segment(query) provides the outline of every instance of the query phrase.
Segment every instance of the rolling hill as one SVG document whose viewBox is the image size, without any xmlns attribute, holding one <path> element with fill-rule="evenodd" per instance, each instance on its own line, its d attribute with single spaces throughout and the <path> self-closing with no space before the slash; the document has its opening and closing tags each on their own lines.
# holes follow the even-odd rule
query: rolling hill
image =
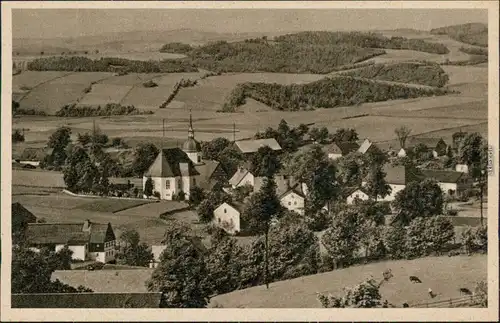
<svg viewBox="0 0 500 323">
<path fill-rule="evenodd" d="M 487 25 L 480 23 L 471 23 L 467 24 L 455 25 L 433 29 L 429 32 L 432 34 L 441 35 L 447 35 L 451 38 L 464 43 L 477 46 L 488 47 L 488 29 Z"/>
</svg>

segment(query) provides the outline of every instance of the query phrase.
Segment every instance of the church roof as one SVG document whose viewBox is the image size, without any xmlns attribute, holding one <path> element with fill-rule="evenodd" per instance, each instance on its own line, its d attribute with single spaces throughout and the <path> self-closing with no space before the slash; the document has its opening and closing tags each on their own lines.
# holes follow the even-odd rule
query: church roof
<svg viewBox="0 0 500 323">
<path fill-rule="evenodd" d="M 201 151 L 201 144 L 193 138 L 189 138 L 184 142 L 182 150 L 186 152 L 197 152 Z"/>
<path fill-rule="evenodd" d="M 158 177 L 169 177 L 192 176 L 199 175 L 199 173 L 196 169 L 193 163 L 184 151 L 179 148 L 170 148 L 168 149 L 164 149 L 160 152 L 155 160 L 148 170 L 145 174 L 145 176 Z"/>
</svg>

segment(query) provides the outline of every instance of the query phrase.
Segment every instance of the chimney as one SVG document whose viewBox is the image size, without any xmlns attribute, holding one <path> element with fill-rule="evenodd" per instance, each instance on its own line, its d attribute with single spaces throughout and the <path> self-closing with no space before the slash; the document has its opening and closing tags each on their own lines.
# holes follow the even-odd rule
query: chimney
<svg viewBox="0 0 500 323">
<path fill-rule="evenodd" d="M 85 220 L 84 222 L 82 231 L 87 232 L 89 232 L 91 227 L 91 223 L 89 219 Z"/>
</svg>

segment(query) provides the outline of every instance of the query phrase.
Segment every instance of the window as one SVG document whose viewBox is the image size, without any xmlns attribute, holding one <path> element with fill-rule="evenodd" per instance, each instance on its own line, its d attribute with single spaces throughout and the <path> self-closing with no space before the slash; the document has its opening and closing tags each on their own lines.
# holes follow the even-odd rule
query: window
<svg viewBox="0 0 500 323">
<path fill-rule="evenodd" d="M 201 156 L 198 155 L 197 160 L 198 163 L 202 162 L 201 161 Z"/>
<path fill-rule="evenodd" d="M 291 204 L 291 202 L 288 202 L 289 207 Z"/>
<path fill-rule="evenodd" d="M 165 187 L 167 188 L 165 189 L 170 189 L 170 180 L 167 180 L 166 183 Z"/>
<path fill-rule="evenodd" d="M 178 189 L 181 189 L 182 185 L 182 183 L 180 179 L 178 182 Z"/>
<path fill-rule="evenodd" d="M 227 213 L 227 209 L 224 209 L 224 213 Z"/>
<path fill-rule="evenodd" d="M 218 219 L 219 225 L 221 223 L 221 219 L 219 217 Z"/>
<path fill-rule="evenodd" d="M 193 186 L 196 186 L 196 180 L 197 179 L 193 178 Z"/>
<path fill-rule="evenodd" d="M 298 202 L 294 201 L 294 205 L 297 205 L 297 203 Z"/>
</svg>

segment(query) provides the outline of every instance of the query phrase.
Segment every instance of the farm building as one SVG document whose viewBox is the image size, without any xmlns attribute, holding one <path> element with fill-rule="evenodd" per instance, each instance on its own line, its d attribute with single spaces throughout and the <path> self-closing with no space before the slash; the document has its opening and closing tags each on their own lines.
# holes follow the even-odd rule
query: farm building
<svg viewBox="0 0 500 323">
<path fill-rule="evenodd" d="M 258 149 L 262 147 L 269 146 L 272 150 L 277 151 L 281 151 L 282 149 L 278 142 L 273 138 L 268 139 L 245 140 L 236 141 L 235 144 L 236 149 L 241 153 L 245 155 L 256 153 Z"/>
<path fill-rule="evenodd" d="M 37 148 L 29 147 L 25 148 L 21 154 L 17 156 L 13 156 L 13 160 L 21 164 L 25 165 L 29 165 L 33 166 L 38 167 L 45 157 L 51 155 L 54 149 L 48 148 Z"/>
<path fill-rule="evenodd" d="M 234 203 L 227 203 L 225 202 L 220 205 L 214 210 L 214 218 L 213 220 L 214 224 L 220 227 L 230 234 L 236 234 L 241 232 L 241 215 L 244 207 L 240 204 Z"/>
<path fill-rule="evenodd" d="M 279 195 L 279 199 L 282 206 L 290 211 L 293 211 L 301 215 L 305 215 L 304 214 L 305 195 L 302 189 L 302 184 L 301 186 L 298 182 L 295 186 L 291 187 L 285 192 L 283 194 Z"/>
<path fill-rule="evenodd" d="M 12 233 L 13 243 L 16 244 L 20 242 L 24 237 L 27 227 L 29 223 L 36 223 L 36 216 L 19 203 L 12 203 L 11 210 L 12 219 L 11 223 L 12 227 Z"/>
<path fill-rule="evenodd" d="M 377 198 L 377 200 L 382 201 L 393 201 L 397 193 L 405 188 L 408 183 L 422 179 L 423 175 L 416 169 L 408 167 L 400 166 L 396 166 L 389 164 L 385 164 L 382 170 L 386 173 L 385 179 L 391 190 L 390 194 L 383 198 L 381 197 Z M 366 186 L 366 181 L 362 180 L 362 187 Z"/>
<path fill-rule="evenodd" d="M 273 178 L 275 182 L 276 186 L 276 194 L 279 196 L 284 193 L 288 191 L 291 187 L 295 186 L 297 183 L 293 176 L 288 175 L 281 173 L 276 173 Z M 254 192 L 256 192 L 260 190 L 266 179 L 265 177 L 259 177 L 254 177 Z"/>
<path fill-rule="evenodd" d="M 202 160 L 201 146 L 194 138 L 194 133 L 192 125 L 192 119 L 190 115 L 190 120 L 188 132 L 188 138 L 181 148 L 174 148 L 162 149 L 155 160 L 143 176 L 143 189 L 144 191 L 147 179 L 150 178 L 153 182 L 153 191 L 160 193 L 160 199 L 168 200 L 172 200 L 182 192 L 185 194 L 185 198 L 188 199 L 190 190 L 194 187 L 210 188 L 218 181 L 224 181 L 226 175 L 219 163 L 211 160 Z"/>
<path fill-rule="evenodd" d="M 114 232 L 110 223 L 106 224 L 93 223 L 87 220 L 82 223 L 29 223 L 26 232 L 26 241 L 33 251 L 38 251 L 44 247 L 48 248 L 57 252 L 67 246 L 73 251 L 72 259 L 76 260 L 93 260 L 105 263 L 115 260 L 115 250 L 116 238 Z"/>
<path fill-rule="evenodd" d="M 333 143 L 324 147 L 325 150 L 328 155 L 329 158 L 334 160 L 343 156 L 345 156 L 350 153 L 360 148 L 360 147 L 357 143 L 353 142 L 345 142 L 341 143 Z"/>
<path fill-rule="evenodd" d="M 229 183 L 233 189 L 239 187 L 247 185 L 252 185 L 250 186 L 254 187 L 255 181 L 255 177 L 248 169 L 244 167 L 241 167 L 237 169 L 237 170 L 230 179 Z"/>
<path fill-rule="evenodd" d="M 359 200 L 365 201 L 369 199 L 370 198 L 369 196 L 362 187 L 360 188 L 353 188 L 349 191 L 351 192 L 346 192 L 347 197 L 346 198 L 346 203 L 350 205 L 351 204 L 353 204 L 356 199 L 361 199 Z"/>
<path fill-rule="evenodd" d="M 160 305 L 162 293 L 156 292 L 132 293 L 99 293 L 94 292 L 90 293 L 52 293 L 30 294 L 12 294 L 11 298 L 12 304 L 12 308 L 100 308 L 160 308 Z"/>
<path fill-rule="evenodd" d="M 402 148 L 398 153 L 398 157 L 406 157 L 410 151 L 414 149 L 418 145 L 424 145 L 431 150 L 434 157 L 435 158 L 445 155 L 447 150 L 447 145 L 445 141 L 441 138 L 410 138 L 406 148 Z"/>
<path fill-rule="evenodd" d="M 457 164 L 455 167 L 455 171 L 458 172 L 466 173 L 468 174 L 469 172 L 468 165 L 464 164 Z"/>
<path fill-rule="evenodd" d="M 422 169 L 421 171 L 426 178 L 430 178 L 435 179 L 443 192 L 444 193 L 452 196 L 458 194 L 460 194 L 467 190 L 472 188 L 473 184 L 472 178 L 465 173 L 461 172 L 452 171 L 444 170 L 440 170 Z"/>
</svg>

